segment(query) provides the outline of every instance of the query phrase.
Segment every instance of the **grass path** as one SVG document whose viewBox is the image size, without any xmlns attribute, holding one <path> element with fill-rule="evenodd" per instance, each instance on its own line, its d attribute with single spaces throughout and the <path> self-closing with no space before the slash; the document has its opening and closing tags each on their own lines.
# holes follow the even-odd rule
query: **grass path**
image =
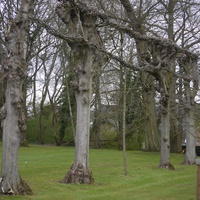
<svg viewBox="0 0 200 200">
<path fill-rule="evenodd" d="M 128 176 L 123 176 L 123 165 L 122 152 L 114 150 L 90 150 L 90 165 L 95 179 L 95 183 L 91 185 L 81 185 L 61 184 L 57 182 L 62 179 L 72 164 L 74 156 L 74 148 L 70 147 L 64 147 L 44 146 L 32 145 L 28 148 L 21 148 L 19 159 L 20 173 L 22 177 L 29 185 L 35 194 L 31 196 L 0 196 L 0 200 L 83 200 L 195 200 L 196 188 L 196 166 L 188 166 L 180 165 L 184 156 L 180 154 L 171 154 L 171 160 L 177 170 L 171 171 L 157 168 L 159 161 L 159 153 L 154 153 L 135 151 L 127 151 Z"/>
</svg>

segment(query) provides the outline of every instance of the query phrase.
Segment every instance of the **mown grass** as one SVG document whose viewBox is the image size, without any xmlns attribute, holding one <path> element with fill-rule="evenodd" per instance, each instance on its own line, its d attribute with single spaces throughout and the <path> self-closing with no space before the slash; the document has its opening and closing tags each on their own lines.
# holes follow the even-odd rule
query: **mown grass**
<svg viewBox="0 0 200 200">
<path fill-rule="evenodd" d="M 21 177 L 29 184 L 34 194 L 30 196 L 0 196 L 0 200 L 63 200 L 136 200 L 194 200 L 196 192 L 196 166 L 185 166 L 180 164 L 183 160 L 184 155 L 180 154 L 171 154 L 171 160 L 177 170 L 171 171 L 157 168 L 159 161 L 159 153 L 153 153 L 138 151 L 127 151 L 128 176 L 123 176 L 123 165 L 122 152 L 115 150 L 98 150 L 90 149 L 90 165 L 95 179 L 95 183 L 91 185 L 86 185 L 62 184 L 57 181 L 62 179 L 72 164 L 74 157 L 74 148 L 70 147 L 40 146 L 36 145 L 32 145 L 28 148 L 20 148 L 19 164 Z"/>
</svg>

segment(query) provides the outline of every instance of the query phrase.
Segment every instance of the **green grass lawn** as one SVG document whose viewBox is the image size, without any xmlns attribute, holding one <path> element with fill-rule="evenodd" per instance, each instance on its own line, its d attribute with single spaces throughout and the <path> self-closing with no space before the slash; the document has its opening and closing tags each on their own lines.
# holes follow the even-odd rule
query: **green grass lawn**
<svg viewBox="0 0 200 200">
<path fill-rule="evenodd" d="M 179 164 L 183 161 L 184 155 L 180 154 L 171 154 L 171 161 L 177 170 L 171 171 L 157 168 L 159 161 L 159 153 L 153 153 L 138 151 L 127 151 L 127 157 L 128 175 L 123 177 L 123 165 L 122 152 L 115 150 L 90 150 L 90 165 L 95 179 L 95 183 L 91 185 L 62 184 L 58 182 L 63 179 L 64 176 L 69 169 L 74 159 L 74 148 L 70 147 L 62 147 L 46 146 L 30 145 L 30 148 L 21 148 L 19 159 L 20 174 L 23 180 L 27 182 L 33 191 L 34 194 L 30 196 L 0 196 L 0 200 L 63 200 L 147 200 L 196 200 L 196 166 L 185 166 Z"/>
</svg>

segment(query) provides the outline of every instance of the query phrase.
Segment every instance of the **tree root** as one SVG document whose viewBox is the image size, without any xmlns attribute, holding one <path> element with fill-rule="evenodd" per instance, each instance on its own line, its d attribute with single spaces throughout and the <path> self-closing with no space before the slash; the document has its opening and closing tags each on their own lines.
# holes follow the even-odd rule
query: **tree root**
<svg viewBox="0 0 200 200">
<path fill-rule="evenodd" d="M 17 189 L 13 190 L 15 189 L 12 189 L 12 187 L 6 187 L 6 190 L 3 186 L 3 179 L 1 180 L 0 189 L 0 195 L 29 195 L 33 194 L 31 189 L 30 188 L 27 183 L 20 178 L 20 182 L 18 186 L 17 185 Z"/>
<path fill-rule="evenodd" d="M 175 170 L 175 167 L 169 162 L 165 163 L 164 164 L 159 166 L 160 168 L 164 168 L 170 170 Z"/>
<path fill-rule="evenodd" d="M 84 184 L 90 184 L 94 182 L 94 179 L 92 175 L 92 172 L 86 169 L 85 168 L 82 164 L 77 164 L 75 165 L 73 164 L 70 169 L 68 173 L 67 173 L 62 181 L 59 182 L 63 183 L 67 183 Z"/>
</svg>

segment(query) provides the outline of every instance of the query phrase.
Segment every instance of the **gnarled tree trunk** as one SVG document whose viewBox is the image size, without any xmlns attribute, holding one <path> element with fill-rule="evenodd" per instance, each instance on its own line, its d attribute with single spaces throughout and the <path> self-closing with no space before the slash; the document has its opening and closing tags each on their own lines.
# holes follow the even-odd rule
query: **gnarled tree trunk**
<svg viewBox="0 0 200 200">
<path fill-rule="evenodd" d="M 72 2 L 68 2 L 64 4 L 58 4 L 56 10 L 58 15 L 67 26 L 68 30 L 68 36 L 73 37 L 75 41 L 68 41 L 69 46 L 70 44 L 72 55 L 72 61 L 74 69 L 75 75 L 74 79 L 71 83 L 73 88 L 75 92 L 77 105 L 77 116 L 76 129 L 75 144 L 76 152 L 75 156 L 75 160 L 71 168 L 63 179 L 62 183 L 91 183 L 94 181 L 89 165 L 89 149 L 90 127 L 90 103 L 92 91 L 92 81 L 94 66 L 96 66 L 95 62 L 97 62 L 98 52 L 92 49 L 85 44 L 81 44 L 80 41 L 76 41 L 75 37 L 83 37 L 87 41 L 89 41 L 95 44 L 100 44 L 100 38 L 95 26 L 96 18 L 85 12 L 79 10 L 74 7 Z"/>
<path fill-rule="evenodd" d="M 70 170 L 64 178 L 64 182 L 69 183 L 92 183 L 93 179 L 89 166 L 89 140 L 90 134 L 89 136 L 90 130 L 90 105 L 92 86 L 91 87 L 92 79 L 91 72 L 93 52 L 86 47 L 77 46 L 77 48 L 73 47 L 76 52 L 72 52 L 76 55 L 76 64 L 75 68 L 77 71 L 75 79 L 73 81 L 72 86 L 74 87 L 77 105 L 77 114 L 76 131 L 75 142 L 76 150 L 76 154 L 75 161 Z"/>
<path fill-rule="evenodd" d="M 20 144 L 21 137 L 26 128 L 26 124 L 23 101 L 24 103 L 23 89 L 23 85 L 26 78 L 27 64 L 25 60 L 24 43 L 25 43 L 26 33 L 28 26 L 28 14 L 31 8 L 32 0 L 21 0 L 21 7 L 20 11 L 13 20 L 9 22 L 9 25 L 5 35 L 7 55 L 4 59 L 3 66 L 7 77 L 6 84 L 5 98 L 5 102 L 4 106 L 0 109 L 0 115 L 2 120 L 3 132 L 3 147 L 2 166 L 2 170 L 0 182 L 0 187 L 1 193 L 6 194 L 30 194 L 31 191 L 28 185 L 20 178 L 18 166 L 18 152 Z"/>
</svg>

